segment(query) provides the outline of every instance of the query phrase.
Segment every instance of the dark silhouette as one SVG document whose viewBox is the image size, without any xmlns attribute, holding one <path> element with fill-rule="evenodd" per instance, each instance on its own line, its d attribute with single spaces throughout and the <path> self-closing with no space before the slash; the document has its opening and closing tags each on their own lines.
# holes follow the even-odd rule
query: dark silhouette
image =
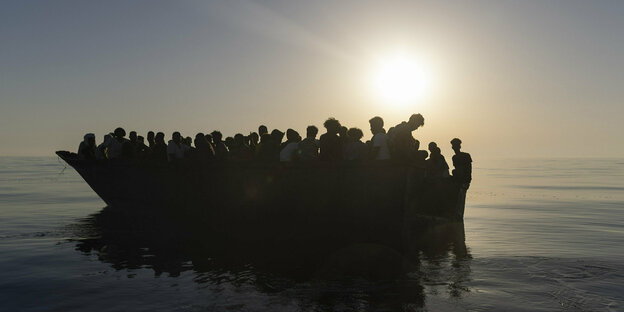
<svg viewBox="0 0 624 312">
<path fill-rule="evenodd" d="M 413 131 L 424 125 L 424 117 L 420 114 L 412 114 L 407 122 L 403 122 L 396 126 L 390 131 L 388 133 L 390 150 L 393 158 L 399 161 L 408 162 L 415 151 L 415 145 L 414 147 L 415 140 L 412 135 L 412 131 Z"/>
<path fill-rule="evenodd" d="M 203 160 L 212 160 L 215 158 L 215 154 L 214 150 L 212 146 L 206 139 L 205 135 L 202 133 L 198 133 L 195 137 L 194 144 L 196 148 L 196 155 L 198 159 Z"/>
<path fill-rule="evenodd" d="M 121 127 L 117 127 L 114 132 L 114 137 L 110 144 L 108 148 L 108 158 L 110 159 L 127 158 L 131 158 L 133 153 L 133 149 L 132 144 L 128 140 L 124 138 L 126 134 L 125 130 Z"/>
<path fill-rule="evenodd" d="M 382 118 L 377 116 L 370 119 L 369 121 L 371 133 L 373 134 L 373 138 L 371 140 L 371 145 L 370 158 L 374 160 L 386 160 L 390 159 L 390 153 L 388 143 L 388 137 L 384 128 L 384 122 Z"/>
<path fill-rule="evenodd" d="M 260 125 L 258 129 L 258 133 L 259 137 L 262 137 L 262 135 L 267 134 L 268 134 L 268 128 L 264 125 Z"/>
<path fill-rule="evenodd" d="M 215 131 L 212 132 L 213 143 L 214 142 L 215 159 L 220 161 L 225 160 L 229 159 L 228 158 L 229 151 L 225 144 L 222 140 L 222 136 L 221 132 L 215 130 Z"/>
<path fill-rule="evenodd" d="M 234 136 L 234 139 L 229 151 L 230 159 L 233 160 L 243 161 L 248 160 L 253 160 L 253 153 L 250 148 L 245 142 L 245 137 L 239 133 Z"/>
<path fill-rule="evenodd" d="M 166 162 L 168 159 L 167 150 L 167 146 L 165 142 L 165 136 L 163 132 L 158 132 L 155 136 L 154 141 L 154 145 L 151 152 L 150 157 L 153 160 L 160 162 Z"/>
<path fill-rule="evenodd" d="M 91 133 L 88 133 L 84 135 L 83 139 L 84 139 L 80 144 L 78 150 L 78 155 L 79 159 L 88 160 L 92 160 L 96 159 L 96 148 L 95 135 Z"/>
<path fill-rule="evenodd" d="M 298 145 L 297 155 L 297 159 L 304 161 L 318 160 L 319 146 L 319 142 L 316 138 L 318 132 L 318 128 L 312 125 L 307 127 L 306 132 L 306 138 L 301 141 Z"/>
<path fill-rule="evenodd" d="M 455 154 L 452 158 L 454 168 L 452 172 L 454 180 L 464 188 L 467 190 L 469 187 L 471 182 L 472 168 L 472 160 L 470 154 L 461 151 L 461 146 L 462 142 L 459 138 L 455 138 L 450 141 L 453 150 Z"/>
<path fill-rule="evenodd" d="M 426 159 L 428 156 L 428 152 L 424 150 L 420 150 L 420 141 L 416 139 L 415 138 L 414 147 L 414 157 L 413 157 L 415 165 L 416 165 L 420 167 L 424 167 L 425 165 Z"/>
<path fill-rule="evenodd" d="M 255 132 L 253 132 L 249 134 L 248 139 L 249 143 L 248 144 L 251 150 L 255 153 L 258 145 L 259 143 L 259 135 Z"/>
<path fill-rule="evenodd" d="M 324 122 L 324 127 L 326 128 L 327 132 L 320 137 L 320 152 L 319 159 L 323 161 L 339 161 L 343 159 L 342 155 L 343 153 L 343 141 L 338 135 L 341 126 L 338 120 L 331 117 Z"/>
<path fill-rule="evenodd" d="M 283 147 L 280 152 L 280 161 L 292 161 L 297 159 L 297 152 L 300 141 L 301 143 L 301 138 L 297 131 L 291 129 L 287 129 L 286 135 L 287 137 L 287 141 L 283 143 Z"/>
<path fill-rule="evenodd" d="M 152 149 L 155 143 L 155 133 L 153 131 L 149 131 L 147 134 L 148 147 L 151 149 Z"/>
<path fill-rule="evenodd" d="M 184 158 L 185 152 L 185 148 L 182 142 L 183 141 L 182 137 L 180 133 L 176 131 L 177 132 L 173 132 L 172 137 L 167 146 L 167 157 L 169 162 L 173 162 L 178 161 Z"/>
<path fill-rule="evenodd" d="M 361 141 L 363 134 L 362 130 L 355 128 L 351 128 L 346 132 L 350 140 L 345 145 L 345 149 L 344 159 L 350 161 L 360 161 L 368 158 L 368 148 L 365 143 Z"/>
<path fill-rule="evenodd" d="M 430 156 L 426 161 L 427 173 L 427 179 L 440 179 L 450 177 L 448 172 L 449 168 L 447 163 L 444 157 L 441 153 L 440 149 L 435 142 L 430 142 L 428 148 L 429 146 Z"/>
<path fill-rule="evenodd" d="M 100 160 L 107 159 L 108 157 L 108 149 L 113 139 L 113 135 L 111 134 L 106 134 L 103 139 L 103 143 L 97 146 L 95 155 L 96 159 Z"/>
<path fill-rule="evenodd" d="M 150 151 L 148 146 L 146 144 L 145 146 L 144 137 L 142 136 L 137 136 L 137 143 L 135 143 L 135 156 L 142 159 L 146 158 Z"/>
</svg>

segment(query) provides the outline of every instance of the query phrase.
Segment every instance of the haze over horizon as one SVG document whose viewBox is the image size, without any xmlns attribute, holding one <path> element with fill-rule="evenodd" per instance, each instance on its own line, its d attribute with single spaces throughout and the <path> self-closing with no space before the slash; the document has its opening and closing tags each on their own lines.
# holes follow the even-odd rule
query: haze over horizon
<svg viewBox="0 0 624 312">
<path fill-rule="evenodd" d="M 260 123 L 284 131 L 290 127 L 305 135 L 305 126 L 313 124 L 321 129 L 324 119 L 332 115 L 348 127 L 360 127 L 370 138 L 368 119 L 377 115 L 384 118 L 387 129 L 416 113 L 423 113 L 426 125 L 412 134 L 424 145 L 430 141 L 438 141 L 444 155 L 451 155 L 449 140 L 460 136 L 465 150 L 476 159 L 511 156 L 526 157 L 624 157 L 624 106 L 624 1 L 441 1 L 437 2 L 369 1 L 192 1 L 178 2 L 156 1 L 8 1 L 0 5 L 0 132 L 0 155 L 51 155 L 59 149 L 75 151 L 84 134 L 92 131 L 100 144 L 104 135 L 119 126 L 144 136 L 148 130 L 164 131 L 168 140 L 173 130 L 189 136 L 218 129 L 227 136 L 255 131 Z M 380 64 L 401 54 L 422 71 L 423 89 L 418 94 L 399 100 L 381 96 L 375 86 Z M 406 82 L 396 80 L 389 87 Z"/>
</svg>

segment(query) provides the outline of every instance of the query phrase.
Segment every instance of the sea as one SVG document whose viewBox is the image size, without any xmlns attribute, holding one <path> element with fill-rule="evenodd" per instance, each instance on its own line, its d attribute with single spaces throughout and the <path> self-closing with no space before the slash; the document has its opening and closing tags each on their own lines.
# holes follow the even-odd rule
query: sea
<svg viewBox="0 0 624 312">
<path fill-rule="evenodd" d="M 245 253 L 246 247 L 233 244 L 224 248 L 211 248 L 215 238 L 205 234 L 184 234 L 184 226 L 145 216 L 139 217 L 107 207 L 72 168 L 56 157 L 0 157 L 0 311 L 624 311 L 624 159 L 587 159 L 577 158 L 481 160 L 475 154 L 473 180 L 467 196 L 464 223 L 438 227 L 434 235 L 422 237 L 409 255 L 401 255 L 400 265 L 393 257 L 382 256 L 384 248 L 369 246 L 352 246 L 332 254 L 299 256 L 288 247 L 268 257 L 261 252 Z"/>
</svg>

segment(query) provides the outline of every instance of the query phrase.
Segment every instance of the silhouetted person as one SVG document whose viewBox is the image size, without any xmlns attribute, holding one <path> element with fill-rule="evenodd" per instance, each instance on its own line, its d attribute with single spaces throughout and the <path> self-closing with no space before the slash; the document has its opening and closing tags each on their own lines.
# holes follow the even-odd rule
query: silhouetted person
<svg viewBox="0 0 624 312">
<path fill-rule="evenodd" d="M 245 137 L 239 133 L 234 136 L 233 142 L 229 151 L 229 155 L 231 160 L 236 160 L 240 161 L 253 160 L 253 153 L 249 147 L 245 142 Z"/>
<path fill-rule="evenodd" d="M 327 132 L 320 137 L 320 152 L 319 159 L 323 161 L 338 161 L 342 160 L 343 151 L 343 147 L 342 140 L 338 135 L 341 126 L 338 120 L 332 118 L 328 118 L 324 123 L 324 127 L 326 128 Z"/>
<path fill-rule="evenodd" d="M 215 158 L 215 153 L 212 144 L 207 141 L 205 135 L 202 133 L 198 133 L 195 137 L 194 144 L 196 148 L 198 158 L 201 160 L 214 160 Z"/>
<path fill-rule="evenodd" d="M 412 135 L 412 131 L 413 131 L 424 125 L 424 117 L 420 114 L 414 114 L 410 116 L 409 120 L 398 125 L 390 132 L 388 134 L 392 157 L 400 161 L 409 161 L 415 150 L 414 145 L 415 140 Z"/>
<path fill-rule="evenodd" d="M 444 157 L 441 153 L 440 149 L 435 142 L 430 142 L 428 147 L 430 152 L 429 158 L 426 162 L 427 174 L 427 178 L 432 179 L 438 179 L 445 178 L 449 177 L 449 168 L 447 163 Z"/>
<path fill-rule="evenodd" d="M 221 132 L 215 130 L 215 131 L 212 132 L 212 136 L 214 143 L 215 156 L 216 160 L 227 160 L 228 158 L 229 151 L 225 144 L 222 140 L 222 136 Z"/>
<path fill-rule="evenodd" d="M 148 146 L 150 149 L 153 148 L 155 141 L 155 133 L 153 131 L 149 131 L 147 134 L 147 138 Z"/>
<path fill-rule="evenodd" d="M 167 157 L 169 162 L 173 162 L 178 161 L 184 158 L 185 154 L 185 149 L 183 145 L 183 139 L 180 133 L 176 131 L 172 134 L 172 138 L 169 142 L 167 146 Z"/>
<path fill-rule="evenodd" d="M 284 133 L 277 129 L 274 129 L 270 134 L 271 138 L 269 142 L 270 142 L 271 158 L 272 161 L 279 161 L 280 157 L 280 153 L 283 146 L 282 147 L 282 142 L 284 135 Z"/>
<path fill-rule="evenodd" d="M 258 160 L 263 161 L 269 161 L 271 160 L 271 156 L 272 154 L 270 144 L 271 146 L 270 140 L 271 142 L 271 135 L 267 133 L 265 133 L 260 137 L 260 141 L 256 148 L 255 154 L 255 158 Z"/>
<path fill-rule="evenodd" d="M 255 132 L 251 132 L 248 137 L 249 145 L 250 149 L 255 153 L 256 150 L 259 143 L 259 135 Z"/>
<path fill-rule="evenodd" d="M 298 143 L 297 158 L 300 160 L 305 161 L 318 160 L 319 152 L 319 142 L 316 138 L 319 129 L 315 126 L 311 125 L 306 128 L 306 138 L 302 140 L 302 141 Z"/>
<path fill-rule="evenodd" d="M 260 125 L 258 129 L 258 133 L 259 137 L 262 137 L 263 134 L 268 134 L 268 128 L 264 125 Z"/>
<path fill-rule="evenodd" d="M 368 148 L 365 143 L 360 140 L 363 136 L 363 132 L 358 128 L 350 128 L 347 132 L 347 134 L 350 139 L 346 144 L 344 150 L 345 150 L 344 159 L 350 161 L 360 161 L 368 158 Z"/>
<path fill-rule="evenodd" d="M 414 157 L 413 155 L 414 164 L 420 167 L 424 167 L 425 165 L 426 160 L 428 156 L 428 152 L 424 150 L 420 150 L 420 141 L 416 139 L 415 138 L 414 147 Z"/>
<path fill-rule="evenodd" d="M 382 118 L 377 115 L 369 120 L 370 128 L 371 132 L 373 135 L 371 142 L 372 147 L 371 148 L 369 157 L 374 160 L 386 160 L 390 159 L 390 153 L 388 143 L 388 137 L 384 128 L 384 122 Z"/>
<path fill-rule="evenodd" d="M 137 136 L 137 142 L 135 145 L 135 156 L 139 157 L 140 158 L 146 158 L 150 151 L 149 152 L 149 147 L 145 144 L 144 140 L 145 141 L 143 136 Z"/>
<path fill-rule="evenodd" d="M 126 139 L 124 138 L 126 134 L 125 130 L 120 127 L 115 129 L 113 139 L 110 144 L 108 148 L 108 158 L 110 159 L 127 158 L 131 157 L 132 152 L 133 148 L 131 143 Z"/>
<path fill-rule="evenodd" d="M 295 160 L 297 156 L 296 153 L 298 149 L 299 142 L 301 142 L 301 138 L 298 133 L 298 132 L 292 129 L 287 129 L 286 135 L 288 140 L 285 142 L 285 146 L 280 152 L 280 161 L 287 162 Z"/>
<path fill-rule="evenodd" d="M 96 158 L 96 150 L 95 135 L 92 133 L 88 133 L 84 135 L 83 140 L 80 144 L 78 150 L 78 157 L 79 159 L 88 160 L 95 160 Z"/>
<path fill-rule="evenodd" d="M 168 160 L 167 149 L 167 145 L 165 142 L 165 136 L 163 132 L 158 132 L 155 136 L 154 140 L 154 144 L 151 151 L 150 158 L 156 161 L 161 162 L 167 162 Z"/>
<path fill-rule="evenodd" d="M 463 188 L 468 189 L 470 185 L 471 181 L 472 171 L 472 160 L 470 154 L 461 151 L 461 146 L 462 140 L 455 138 L 451 140 L 452 149 L 456 154 L 452 157 L 453 165 L 455 169 L 452 171 L 454 180 Z"/>
<path fill-rule="evenodd" d="M 103 139 L 103 143 L 97 146 L 95 155 L 97 160 L 105 159 L 109 158 L 108 157 L 108 149 L 113 139 L 113 135 L 111 134 L 106 134 Z"/>
</svg>

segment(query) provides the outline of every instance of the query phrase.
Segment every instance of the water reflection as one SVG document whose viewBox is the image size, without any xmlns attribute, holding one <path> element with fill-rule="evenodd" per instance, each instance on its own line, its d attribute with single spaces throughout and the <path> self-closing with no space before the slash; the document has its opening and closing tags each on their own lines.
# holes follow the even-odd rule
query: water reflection
<svg viewBox="0 0 624 312">
<path fill-rule="evenodd" d="M 420 224 L 412 228 L 409 246 L 402 252 L 384 246 L 372 244 L 357 244 L 327 247 L 320 244 L 307 244 L 303 246 L 279 246 L 268 243 L 263 245 L 228 242 L 218 238 L 216 234 L 201 230 L 178 221 L 151 213 L 133 214 L 106 207 L 101 211 L 78 222 L 72 229 L 77 251 L 90 255 L 97 255 L 98 259 L 117 270 L 142 269 L 152 270 L 155 276 L 166 275 L 176 277 L 186 271 L 192 272 L 194 281 L 203 289 L 212 289 L 225 284 L 295 301 L 299 308 L 319 310 L 397 310 L 409 311 L 422 308 L 427 294 L 435 293 L 438 297 L 443 293 L 459 299 L 470 290 L 465 285 L 470 279 L 470 253 L 465 243 L 463 223 L 432 225 Z"/>
</svg>

